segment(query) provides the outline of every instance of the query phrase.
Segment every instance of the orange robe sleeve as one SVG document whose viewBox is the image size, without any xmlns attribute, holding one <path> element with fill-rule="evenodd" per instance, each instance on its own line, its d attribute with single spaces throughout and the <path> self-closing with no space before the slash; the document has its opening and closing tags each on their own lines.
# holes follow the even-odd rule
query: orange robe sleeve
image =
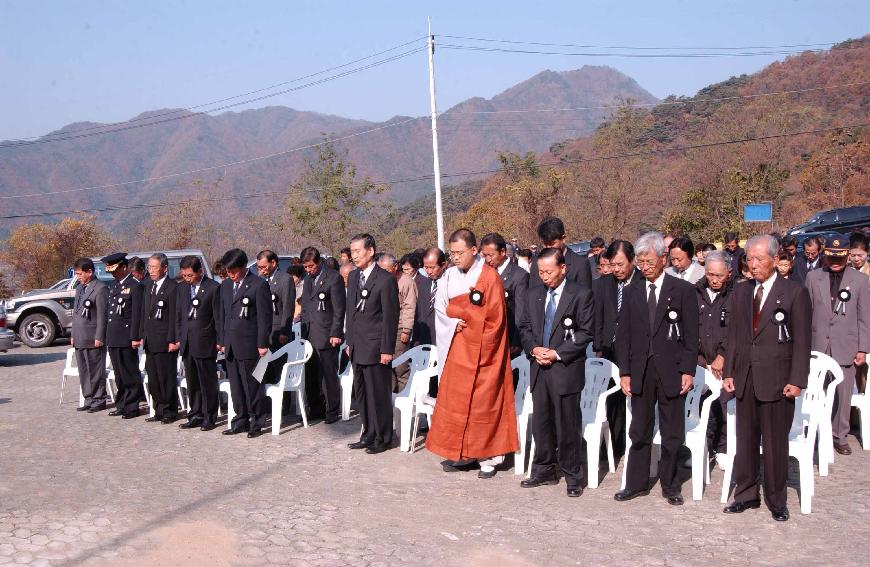
<svg viewBox="0 0 870 567">
<path fill-rule="evenodd" d="M 471 304 L 469 294 L 463 294 L 450 300 L 446 311 L 449 316 L 465 320 L 468 327 L 455 335 L 444 362 L 435 410 L 426 444 L 429 450 L 447 459 L 477 458 L 482 459 L 514 452 L 518 449 L 517 430 L 503 283 L 495 270 L 485 265 L 475 288 L 483 293 L 483 304 L 479 306 Z"/>
</svg>

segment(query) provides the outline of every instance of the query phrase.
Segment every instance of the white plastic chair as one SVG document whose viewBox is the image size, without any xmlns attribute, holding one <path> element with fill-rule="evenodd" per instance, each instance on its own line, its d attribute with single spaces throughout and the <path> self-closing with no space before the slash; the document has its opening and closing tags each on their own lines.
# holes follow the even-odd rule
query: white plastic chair
<svg viewBox="0 0 870 567">
<path fill-rule="evenodd" d="M 655 416 L 652 445 L 651 449 L 650 470 L 649 477 L 656 477 L 658 473 L 658 465 L 661 453 L 661 438 L 659 429 L 658 408 L 656 403 L 655 412 Z M 623 464 L 623 470 L 621 484 L 621 489 L 625 489 L 627 477 L 627 470 L 629 451 L 632 445 L 632 442 L 629 433 L 632 420 L 631 397 L 626 397 L 626 420 L 625 429 L 626 443 Z"/>
<path fill-rule="evenodd" d="M 851 406 L 857 408 L 859 412 L 861 437 L 861 445 L 864 450 L 870 450 L 870 398 L 868 398 L 867 393 L 859 393 L 857 386 L 854 386 L 851 401 Z"/>
<path fill-rule="evenodd" d="M 180 407 L 183 412 L 190 412 L 190 407 L 188 393 L 188 389 L 185 370 L 182 357 L 178 355 L 177 360 L 177 375 L 176 379 L 177 387 L 177 393 Z"/>
<path fill-rule="evenodd" d="M 816 351 L 811 351 L 809 377 L 815 377 L 823 385 L 828 372 L 832 374 L 834 378 L 825 389 L 824 400 L 825 416 L 819 419 L 818 458 L 818 464 L 819 476 L 829 476 L 829 464 L 834 463 L 835 453 L 833 445 L 832 420 L 837 387 L 844 379 L 841 367 L 832 357 Z"/>
<path fill-rule="evenodd" d="M 411 386 L 411 394 L 414 400 L 413 423 L 412 433 L 410 439 L 410 451 L 412 454 L 415 450 L 419 427 L 420 418 L 424 414 L 427 418 L 427 422 L 431 425 L 437 399 L 429 396 L 428 392 L 430 383 L 432 378 L 439 378 L 438 368 L 428 368 L 423 370 L 415 372 L 413 376 L 414 383 Z M 408 377 L 410 382 L 411 376 Z"/>
<path fill-rule="evenodd" d="M 736 444 L 737 440 L 736 431 L 736 398 L 732 398 L 726 405 L 726 453 L 717 453 L 717 460 L 721 459 L 723 468 L 722 494 L 719 502 L 724 504 L 728 503 L 729 496 L 731 489 L 731 483 L 733 471 L 733 467 L 736 454 Z"/>
<path fill-rule="evenodd" d="M 402 391 L 392 395 L 394 410 L 394 427 L 399 432 L 400 440 L 400 450 L 406 452 L 410 451 L 411 437 L 411 427 L 415 413 L 415 399 L 413 389 L 415 374 L 421 371 L 438 367 L 438 355 L 437 348 L 433 345 L 419 345 L 407 351 L 392 361 L 393 368 L 405 363 L 409 363 L 409 375 L 408 382 Z"/>
<path fill-rule="evenodd" d="M 144 393 L 149 410 L 149 417 L 154 417 L 156 414 L 156 410 L 148 386 L 149 381 L 146 366 L 146 355 L 143 348 L 139 347 L 139 367 L 143 380 L 143 387 Z"/>
<path fill-rule="evenodd" d="M 517 426 L 519 441 L 519 449 L 515 454 L 515 475 L 523 475 L 526 471 L 526 447 L 531 428 L 531 416 L 533 412 L 533 404 L 530 389 L 530 363 L 525 354 L 521 354 L 512 360 L 511 365 L 512 370 L 518 371 L 518 380 L 514 395 L 515 399 L 515 411 L 517 418 Z"/>
<path fill-rule="evenodd" d="M 352 401 L 354 374 L 353 369 L 353 365 L 348 358 L 346 367 L 339 375 L 339 379 L 341 390 L 341 408 L 342 420 L 346 421 L 350 419 L 351 405 Z M 346 349 L 347 345 L 342 343 L 338 355 L 340 365 L 342 355 Z"/>
<path fill-rule="evenodd" d="M 598 358 L 586 359 L 585 366 L 585 383 L 580 400 L 583 437 L 586 443 L 587 455 L 588 488 L 597 488 L 599 484 L 599 459 L 601 442 L 605 442 L 610 473 L 616 472 L 611 433 L 606 414 L 606 398 L 620 389 L 620 379 L 618 369 L 612 362 Z M 612 378 L 616 382 L 614 386 L 607 388 Z"/>
<path fill-rule="evenodd" d="M 66 354 L 66 359 L 65 366 L 62 372 L 62 379 L 59 403 L 62 406 L 63 400 L 66 377 L 75 378 L 79 377 L 78 369 L 76 365 L 75 350 L 74 348 L 68 348 Z M 84 405 L 84 400 L 81 394 L 81 390 L 79 390 L 80 394 L 80 406 Z"/>
<path fill-rule="evenodd" d="M 721 393 L 722 382 L 715 377 L 710 370 L 697 366 L 693 386 L 687 395 L 685 405 L 685 438 L 684 445 L 691 451 L 692 477 L 692 494 L 693 500 L 702 500 L 704 484 L 710 484 L 710 474 L 707 439 L 707 430 L 712 403 L 717 403 Z M 702 403 L 701 398 L 708 389 L 712 393 Z"/>
<path fill-rule="evenodd" d="M 283 395 L 285 391 L 296 393 L 296 407 L 302 418 L 304 427 L 308 428 L 305 393 L 305 364 L 311 357 L 313 349 L 310 343 L 303 339 L 295 339 L 269 355 L 271 361 L 287 355 L 289 360 L 283 365 L 280 378 L 277 384 L 266 385 L 265 393 L 271 400 L 272 435 L 279 436 L 281 424 Z"/>
<path fill-rule="evenodd" d="M 227 397 L 227 429 L 230 429 L 235 415 L 232 399 L 230 383 L 228 379 L 219 380 L 219 393 L 224 393 Z"/>
</svg>

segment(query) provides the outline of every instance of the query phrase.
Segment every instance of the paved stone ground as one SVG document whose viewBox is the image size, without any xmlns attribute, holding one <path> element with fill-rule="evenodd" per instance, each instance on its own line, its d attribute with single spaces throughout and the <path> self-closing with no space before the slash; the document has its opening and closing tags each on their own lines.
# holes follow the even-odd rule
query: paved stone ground
<svg viewBox="0 0 870 567">
<path fill-rule="evenodd" d="M 817 480 L 812 515 L 801 516 L 795 489 L 788 490 L 792 521 L 776 524 L 764 510 L 726 517 L 718 500 L 722 475 L 716 470 L 704 500 L 673 509 L 657 494 L 620 504 L 612 500 L 622 471 L 605 477 L 599 490 L 587 490 L 580 499 L 567 499 L 564 484 L 524 491 L 511 471 L 484 482 L 473 473 L 444 474 L 437 458 L 424 450 L 411 455 L 394 450 L 375 456 L 344 448 L 359 432 L 358 420 L 328 426 L 317 422 L 308 429 L 288 423 L 279 437 L 223 437 L 218 429 L 211 432 L 185 431 L 173 426 L 75 412 L 76 384 L 67 384 L 67 402 L 57 406 L 65 346 L 37 350 L 20 347 L 0 356 L 0 565 L 294 565 L 459 565 L 511 567 L 533 565 L 868 565 L 870 513 L 870 452 L 857 451 L 850 457 L 838 457 L 829 477 Z"/>
</svg>

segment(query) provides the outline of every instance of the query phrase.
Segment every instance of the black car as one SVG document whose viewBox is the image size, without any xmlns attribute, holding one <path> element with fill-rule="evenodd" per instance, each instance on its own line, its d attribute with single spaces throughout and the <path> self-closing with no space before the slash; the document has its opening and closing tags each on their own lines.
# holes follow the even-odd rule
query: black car
<svg viewBox="0 0 870 567">
<path fill-rule="evenodd" d="M 845 234 L 870 227 L 870 206 L 857 206 L 833 209 L 818 213 L 808 221 L 795 226 L 789 229 L 786 234 L 800 236 L 811 234 L 828 233 L 833 232 Z"/>
</svg>

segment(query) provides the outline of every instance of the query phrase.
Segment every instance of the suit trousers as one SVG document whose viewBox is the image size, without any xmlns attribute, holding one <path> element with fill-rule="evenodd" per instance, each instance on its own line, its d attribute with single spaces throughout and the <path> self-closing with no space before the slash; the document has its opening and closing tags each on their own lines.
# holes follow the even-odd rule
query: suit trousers
<svg viewBox="0 0 870 567">
<path fill-rule="evenodd" d="M 848 366 L 840 366 L 845 379 L 837 386 L 836 391 L 832 419 L 832 430 L 834 442 L 838 444 L 846 444 L 848 435 L 850 431 L 851 401 L 856 381 L 856 366 L 853 364 Z"/>
<path fill-rule="evenodd" d="M 108 353 L 111 361 L 117 387 L 117 393 L 115 397 L 115 408 L 125 414 L 138 412 L 140 401 L 143 397 L 143 384 L 139 366 L 138 350 L 129 347 L 108 347 Z"/>
<path fill-rule="evenodd" d="M 648 359 L 641 394 L 633 392 L 630 398 L 632 417 L 629 433 L 632 444 L 628 452 L 626 489 L 633 490 L 649 489 L 649 475 L 656 409 L 658 403 L 659 430 L 661 435 L 661 458 L 659 464 L 659 477 L 664 496 L 680 495 L 681 489 L 677 476 L 678 463 L 676 454 L 685 441 L 685 394 L 671 398 L 665 394 L 661 378 L 656 369 L 652 359 Z"/>
<path fill-rule="evenodd" d="M 354 393 L 357 398 L 357 404 L 363 426 L 361 440 L 371 444 L 391 444 L 393 435 L 393 414 L 391 388 L 392 370 L 389 365 L 377 364 L 366 365 L 354 363 L 354 371 L 355 381 L 360 381 L 355 385 Z"/>
<path fill-rule="evenodd" d="M 183 357 L 190 409 L 187 416 L 189 420 L 200 418 L 204 424 L 215 424 L 219 400 L 218 394 L 219 388 L 217 374 L 216 356 L 204 358 L 199 358 L 188 355 Z"/>
<path fill-rule="evenodd" d="M 786 506 L 786 487 L 789 463 L 788 448 L 788 436 L 795 410 L 794 400 L 785 398 L 772 402 L 763 402 L 756 399 L 753 381 L 751 367 L 743 397 L 737 399 L 736 412 L 736 426 L 737 446 L 734 468 L 734 477 L 736 484 L 734 495 L 734 502 L 746 502 L 759 499 L 758 477 L 761 457 L 764 461 L 764 500 L 770 510 L 778 510 Z M 759 456 L 759 444 L 763 450 L 763 455 Z"/>
<path fill-rule="evenodd" d="M 176 417 L 178 412 L 177 373 L 177 352 L 160 352 L 156 353 L 148 352 L 146 347 L 146 371 L 148 375 L 148 385 L 154 407 L 155 417 L 159 418 Z"/>
<path fill-rule="evenodd" d="M 235 416 L 231 425 L 231 429 L 238 430 L 246 429 L 250 431 L 261 429 L 265 423 L 267 406 L 266 402 L 265 389 L 252 375 L 258 361 L 257 359 L 240 359 L 233 357 L 226 358 L 227 373 L 230 384 L 231 395 Z"/>
<path fill-rule="evenodd" d="M 340 382 L 338 377 L 339 347 L 329 347 L 325 349 L 314 349 L 311 357 L 306 368 L 306 397 L 314 415 L 330 418 L 339 416 L 341 412 L 341 393 Z"/>
<path fill-rule="evenodd" d="M 580 393 L 561 395 L 553 390 L 552 384 L 547 378 L 547 370 L 541 370 L 532 393 L 534 404 L 534 411 L 532 415 L 532 433 L 535 444 L 535 453 L 531 468 L 532 477 L 555 475 L 558 464 L 565 478 L 568 488 L 581 488 L 586 480 L 586 469 L 582 458 L 583 440 L 580 429 L 582 422 L 579 406 L 580 400 Z"/>
<path fill-rule="evenodd" d="M 106 404 L 106 346 L 96 348 L 75 348 L 75 354 L 78 368 L 80 385 L 85 407 L 93 407 Z"/>
</svg>

